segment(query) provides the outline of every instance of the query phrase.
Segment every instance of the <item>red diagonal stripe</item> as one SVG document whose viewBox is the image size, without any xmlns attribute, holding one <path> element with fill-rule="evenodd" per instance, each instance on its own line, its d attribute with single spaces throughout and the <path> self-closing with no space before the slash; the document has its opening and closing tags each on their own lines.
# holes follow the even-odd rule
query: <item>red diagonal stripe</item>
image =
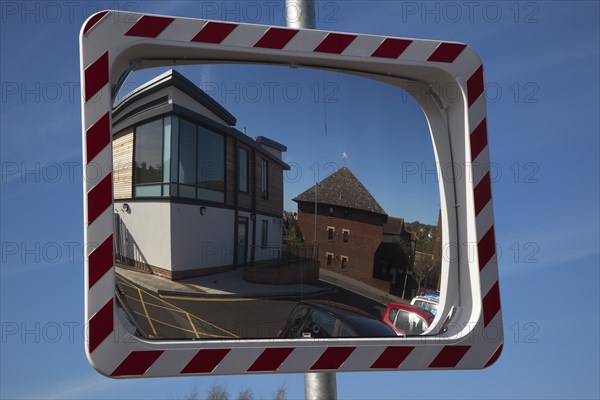
<svg viewBox="0 0 600 400">
<path fill-rule="evenodd" d="M 85 68 L 84 73 L 85 97 L 85 101 L 88 101 L 109 82 L 108 57 L 108 52 L 105 52 L 102 56 Z"/>
<path fill-rule="evenodd" d="M 88 280 L 88 288 L 92 288 L 96 282 L 100 280 L 113 266 L 113 237 L 111 234 L 107 239 L 90 254 L 88 263 L 89 267 Z"/>
<path fill-rule="evenodd" d="M 87 195 L 88 217 L 88 225 L 92 224 L 107 208 L 111 206 L 112 202 L 112 175 L 110 172 L 102 181 L 89 191 Z"/>
<path fill-rule="evenodd" d="M 222 42 L 237 26 L 237 24 L 226 23 L 216 22 L 207 22 L 200 31 L 191 41 L 197 42 L 212 43 L 217 44 Z"/>
<path fill-rule="evenodd" d="M 490 366 L 496 362 L 500 356 L 502 352 L 503 348 L 503 344 L 502 346 L 501 344 L 492 356 L 485 365 L 484 368 L 486 368 Z"/>
<path fill-rule="evenodd" d="M 83 35 L 86 35 L 89 30 L 98 22 L 99 22 L 101 18 L 109 12 L 107 11 L 102 11 L 93 15 L 88 21 L 85 26 L 83 31 Z"/>
<path fill-rule="evenodd" d="M 88 163 L 103 149 L 110 143 L 110 121 L 109 114 L 108 112 L 103 116 L 86 131 L 86 156 Z"/>
<path fill-rule="evenodd" d="M 197 353 L 184 368 L 180 374 L 208 373 L 211 373 L 231 350 L 232 349 L 200 349 Z"/>
<path fill-rule="evenodd" d="M 495 245 L 495 238 L 494 227 L 492 226 L 479 242 L 477 246 L 478 250 L 478 255 L 479 267 L 480 271 L 484 268 L 496 252 Z"/>
<path fill-rule="evenodd" d="M 394 59 L 399 57 L 404 51 L 412 42 L 411 40 L 407 40 L 390 38 L 386 38 L 376 50 L 372 53 L 371 57 L 392 58 Z"/>
<path fill-rule="evenodd" d="M 492 288 L 488 292 L 483 299 L 483 306 L 484 328 L 485 328 L 498 312 L 500 309 L 500 301 L 499 284 L 497 281 Z"/>
<path fill-rule="evenodd" d="M 149 16 L 145 15 L 140 18 L 133 26 L 133 27 L 126 32 L 124 36 L 133 36 L 140 37 L 155 38 L 168 26 L 174 21 L 174 18 L 167 17 L 153 16 Z"/>
<path fill-rule="evenodd" d="M 445 346 L 429 366 L 429 368 L 454 368 L 460 361 L 471 347 L 472 346 Z"/>
<path fill-rule="evenodd" d="M 355 349 L 355 347 L 328 347 L 310 369 L 313 370 L 332 370 L 339 369 L 341 366 Z"/>
<path fill-rule="evenodd" d="M 471 152 L 471 160 L 474 161 L 481 152 L 488 144 L 487 139 L 487 125 L 485 117 L 482 122 L 474 129 L 470 136 Z"/>
<path fill-rule="evenodd" d="M 113 332 L 113 299 L 111 298 L 99 311 L 90 318 L 88 328 L 89 341 L 88 344 L 90 354 L 102 343 L 102 341 Z"/>
<path fill-rule="evenodd" d="M 352 35 L 335 33 L 329 33 L 323 40 L 313 51 L 317 52 L 336 54 L 341 54 L 350 44 L 356 37 L 356 35 Z"/>
<path fill-rule="evenodd" d="M 452 63 L 461 53 L 467 46 L 463 44 L 453 43 L 448 43 L 442 42 L 430 56 L 426 61 L 439 62 Z"/>
<path fill-rule="evenodd" d="M 137 376 L 144 375 L 148 369 L 149 369 L 163 352 L 162 350 L 160 351 L 132 351 L 111 374 L 111 376 Z"/>
<path fill-rule="evenodd" d="M 251 366 L 247 370 L 248 372 L 269 371 L 276 371 L 295 348 L 266 348 L 260 355 Z"/>
<path fill-rule="evenodd" d="M 484 85 L 483 66 L 480 66 L 475 72 L 467 81 L 467 90 L 468 106 L 470 107 L 479 97 L 483 93 L 484 89 Z"/>
<path fill-rule="evenodd" d="M 398 368 L 405 359 L 412 351 L 415 347 L 401 346 L 388 346 L 383 352 L 376 361 L 372 364 L 371 368 Z"/>
<path fill-rule="evenodd" d="M 488 203 L 491 199 L 491 182 L 489 170 L 486 174 L 477 185 L 474 190 L 474 198 L 475 212 L 477 216 L 481 211 Z"/>
<path fill-rule="evenodd" d="M 260 38 L 254 46 L 259 48 L 282 49 L 298 32 L 298 30 L 289 29 L 277 28 L 272 27 Z"/>
</svg>

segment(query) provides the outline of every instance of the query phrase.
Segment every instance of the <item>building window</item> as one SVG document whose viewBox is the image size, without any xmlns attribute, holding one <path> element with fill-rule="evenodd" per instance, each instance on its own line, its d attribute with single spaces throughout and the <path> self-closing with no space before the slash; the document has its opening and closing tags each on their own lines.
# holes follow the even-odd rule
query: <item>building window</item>
<svg viewBox="0 0 600 400">
<path fill-rule="evenodd" d="M 344 270 L 347 268 L 348 262 L 348 257 L 346 256 L 341 256 L 341 269 Z"/>
<path fill-rule="evenodd" d="M 248 167 L 248 163 L 249 159 L 248 155 L 248 151 L 242 148 L 238 148 L 238 164 L 239 186 L 239 191 L 244 192 L 249 192 Z"/>
<path fill-rule="evenodd" d="M 268 220 L 262 220 L 261 225 L 262 223 L 261 238 L 261 246 L 262 248 L 266 248 L 268 243 Z"/>
<path fill-rule="evenodd" d="M 334 207 L 329 207 L 329 216 L 332 217 L 333 217 L 334 213 Z"/>
<path fill-rule="evenodd" d="M 262 160 L 261 169 L 261 197 L 264 199 L 268 199 L 268 163 L 266 160 Z"/>
<path fill-rule="evenodd" d="M 343 239 L 343 243 L 348 243 L 349 239 L 349 230 L 345 229 L 343 229 L 342 232 Z"/>
<path fill-rule="evenodd" d="M 333 240 L 334 238 L 334 233 L 335 229 L 332 227 L 327 227 L 328 236 L 328 240 Z"/>
<path fill-rule="evenodd" d="M 136 127 L 134 137 L 134 197 L 163 196 L 183 197 L 223 203 L 225 190 L 225 136 L 175 116 L 168 116 Z"/>
<path fill-rule="evenodd" d="M 221 135 L 199 126 L 198 131 L 198 142 L 197 183 L 197 199 L 219 202 L 224 201 L 224 137 Z"/>
<path fill-rule="evenodd" d="M 173 190 L 171 195 L 182 197 L 224 203 L 225 175 L 225 141 L 224 136 L 188 121 L 178 118 L 178 132 L 175 126 L 172 130 L 172 147 L 178 148 L 177 156 L 172 156 L 172 176 L 178 184 L 178 191 Z M 177 176 L 173 175 L 176 170 Z"/>
<path fill-rule="evenodd" d="M 135 132 L 135 149 L 134 156 L 135 174 L 134 179 L 135 185 L 134 196 L 161 196 L 161 184 L 163 180 L 163 119 L 159 119 L 136 127 Z"/>
<path fill-rule="evenodd" d="M 333 254 L 331 253 L 326 253 L 326 258 L 327 266 L 332 266 L 333 258 Z"/>
<path fill-rule="evenodd" d="M 196 198 L 196 178 L 197 168 L 196 164 L 197 158 L 197 134 L 196 125 L 188 121 L 182 119 L 180 121 L 179 144 L 179 158 L 178 166 L 179 174 L 178 178 L 179 188 L 179 197 Z"/>
</svg>

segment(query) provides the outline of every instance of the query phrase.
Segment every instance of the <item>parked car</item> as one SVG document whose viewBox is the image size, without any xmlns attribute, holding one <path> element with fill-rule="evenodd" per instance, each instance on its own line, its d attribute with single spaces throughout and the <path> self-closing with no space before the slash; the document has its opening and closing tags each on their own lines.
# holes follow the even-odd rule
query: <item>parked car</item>
<svg viewBox="0 0 600 400">
<path fill-rule="evenodd" d="M 413 336 L 423 334 L 429 327 L 433 321 L 434 315 L 430 312 L 414 306 L 410 305 L 394 303 L 390 303 L 383 314 L 382 321 L 394 330 L 398 336 Z"/>
<path fill-rule="evenodd" d="M 417 296 L 411 300 L 411 304 L 422 309 L 426 310 L 430 312 L 434 315 L 436 315 L 439 303 L 439 296 Z"/>
<path fill-rule="evenodd" d="M 287 319 L 278 332 L 277 337 L 284 338 L 319 338 L 342 337 L 389 337 L 396 336 L 395 331 L 380 321 L 363 311 L 337 303 L 313 301 L 301 301 L 294 308 Z"/>
</svg>

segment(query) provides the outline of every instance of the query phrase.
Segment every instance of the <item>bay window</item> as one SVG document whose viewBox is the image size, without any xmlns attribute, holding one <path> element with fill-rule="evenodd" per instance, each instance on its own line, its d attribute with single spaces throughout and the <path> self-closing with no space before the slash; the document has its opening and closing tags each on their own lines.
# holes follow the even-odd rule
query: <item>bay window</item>
<svg viewBox="0 0 600 400">
<path fill-rule="evenodd" d="M 225 140 L 224 136 L 185 119 L 174 116 L 168 116 L 137 126 L 135 130 L 134 148 L 134 197 L 149 197 L 168 196 L 202 200 L 223 203 L 225 187 Z"/>
</svg>

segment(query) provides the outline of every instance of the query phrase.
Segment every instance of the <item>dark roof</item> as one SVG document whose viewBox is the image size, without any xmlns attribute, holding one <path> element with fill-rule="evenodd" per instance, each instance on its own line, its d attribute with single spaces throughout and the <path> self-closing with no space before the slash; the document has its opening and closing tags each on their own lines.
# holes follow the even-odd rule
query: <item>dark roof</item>
<svg viewBox="0 0 600 400">
<path fill-rule="evenodd" d="M 393 217 L 388 217 L 388 221 L 384 224 L 383 229 L 383 233 L 386 234 L 397 235 L 401 234 L 402 230 L 403 230 L 404 220 L 403 218 Z"/>
<path fill-rule="evenodd" d="M 258 136 L 254 138 L 255 141 L 263 145 L 270 147 L 279 151 L 285 152 L 287 151 L 287 147 L 285 145 L 263 136 Z"/>
<path fill-rule="evenodd" d="M 380 214 L 387 215 L 385 211 L 359 180 L 348 168 L 344 166 L 318 184 L 317 195 L 317 202 L 320 204 L 326 204 L 371 212 Z M 293 199 L 296 202 L 309 202 L 311 203 L 315 201 L 315 185 Z"/>
<path fill-rule="evenodd" d="M 175 70 L 171 69 L 149 81 L 124 97 L 118 104 L 113 111 L 113 118 L 119 114 L 127 105 L 151 94 L 167 86 L 174 86 L 188 95 L 201 104 L 231 126 L 236 125 L 236 118 L 228 111 L 216 101 L 203 91 L 191 81 L 180 73 Z"/>
<path fill-rule="evenodd" d="M 167 113 L 174 113 L 202 122 L 212 128 L 228 134 L 273 160 L 285 170 L 290 170 L 290 166 L 278 157 L 267 150 L 265 145 L 281 151 L 287 151 L 287 147 L 271 139 L 261 136 L 254 139 L 241 132 L 233 127 L 236 123 L 236 118 L 216 101 L 198 87 L 194 83 L 177 71 L 171 69 L 140 86 L 122 99 L 113 110 L 113 134 L 119 132 L 124 128 L 148 119 L 148 116 L 140 117 L 140 112 L 152 109 L 152 117 Z M 124 115 L 120 115 L 128 106 L 143 99 L 154 92 L 169 86 L 176 87 L 190 96 L 199 103 L 215 114 L 230 126 L 225 126 L 220 123 L 177 104 L 168 104 L 167 96 L 145 103 Z"/>
</svg>

